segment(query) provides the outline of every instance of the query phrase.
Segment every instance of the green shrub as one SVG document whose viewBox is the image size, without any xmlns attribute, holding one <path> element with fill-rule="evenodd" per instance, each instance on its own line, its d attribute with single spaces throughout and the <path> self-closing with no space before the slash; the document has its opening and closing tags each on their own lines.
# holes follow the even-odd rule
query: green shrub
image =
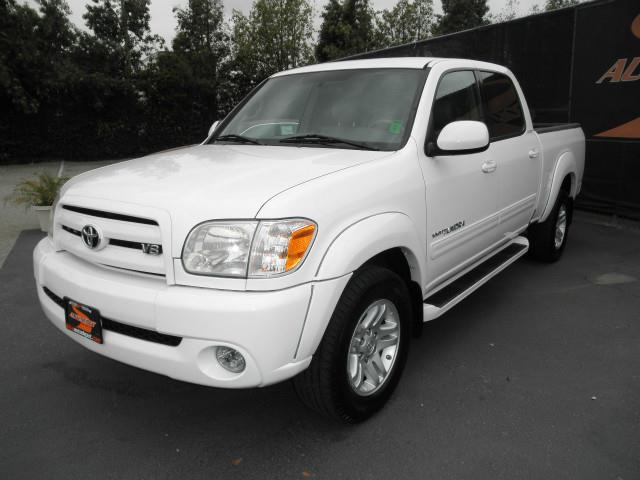
<svg viewBox="0 0 640 480">
<path fill-rule="evenodd" d="M 68 179 L 68 177 L 57 177 L 45 172 L 37 173 L 37 179 L 24 180 L 16 186 L 12 194 L 7 197 L 4 201 L 17 205 L 23 205 L 27 208 L 30 206 L 48 206 L 52 205 L 61 187 Z"/>
</svg>

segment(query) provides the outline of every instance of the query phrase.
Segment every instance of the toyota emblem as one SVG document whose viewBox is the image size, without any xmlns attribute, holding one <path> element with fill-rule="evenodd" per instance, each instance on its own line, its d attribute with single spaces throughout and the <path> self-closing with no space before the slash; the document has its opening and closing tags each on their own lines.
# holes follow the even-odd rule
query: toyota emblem
<svg viewBox="0 0 640 480">
<path fill-rule="evenodd" d="M 86 246 L 91 249 L 96 249 L 99 245 L 101 240 L 101 236 L 97 228 L 92 225 L 87 225 L 82 228 L 81 235 L 83 241 Z"/>
</svg>

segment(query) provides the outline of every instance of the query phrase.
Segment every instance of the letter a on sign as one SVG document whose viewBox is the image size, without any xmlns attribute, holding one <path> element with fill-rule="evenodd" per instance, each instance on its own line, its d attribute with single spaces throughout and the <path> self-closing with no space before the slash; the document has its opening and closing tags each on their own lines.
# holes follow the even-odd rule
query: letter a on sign
<svg viewBox="0 0 640 480">
<path fill-rule="evenodd" d="M 625 70 L 627 60 L 624 58 L 622 59 L 618 59 L 613 65 L 596 83 L 599 84 L 603 82 L 604 80 L 609 79 L 610 82 L 615 83 L 620 82 L 620 81 Z"/>
</svg>

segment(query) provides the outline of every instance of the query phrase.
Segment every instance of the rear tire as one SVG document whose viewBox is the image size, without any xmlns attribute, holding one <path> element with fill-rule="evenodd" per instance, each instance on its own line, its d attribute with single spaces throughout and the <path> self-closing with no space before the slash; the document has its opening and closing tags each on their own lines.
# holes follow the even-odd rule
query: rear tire
<svg viewBox="0 0 640 480">
<path fill-rule="evenodd" d="M 565 190 L 560 190 L 553 208 L 549 216 L 544 222 L 533 224 L 529 227 L 528 234 L 528 238 L 530 243 L 529 256 L 537 260 L 545 262 L 555 262 L 561 257 L 567 242 L 572 215 L 572 200 Z"/>
<path fill-rule="evenodd" d="M 293 379 L 294 387 L 301 400 L 309 407 L 324 415 L 349 423 L 355 423 L 365 420 L 382 408 L 393 392 L 399 380 L 406 361 L 411 335 L 411 301 L 405 282 L 395 272 L 376 266 L 367 266 L 355 272 L 346 287 L 335 309 L 323 338 L 308 369 Z"/>
</svg>

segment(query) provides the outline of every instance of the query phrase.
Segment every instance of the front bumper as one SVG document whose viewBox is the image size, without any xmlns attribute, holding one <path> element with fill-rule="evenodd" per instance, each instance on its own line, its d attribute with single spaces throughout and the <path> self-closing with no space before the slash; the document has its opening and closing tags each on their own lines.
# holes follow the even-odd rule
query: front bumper
<svg viewBox="0 0 640 480">
<path fill-rule="evenodd" d="M 49 239 L 45 238 L 36 247 L 34 254 L 34 271 L 40 303 L 48 319 L 65 334 L 90 350 L 130 365 L 188 382 L 216 387 L 237 388 L 263 386 L 287 379 L 307 368 L 320 335 L 318 331 L 303 333 L 304 327 L 324 328 L 348 277 L 301 285 L 284 290 L 264 292 L 243 292 L 168 285 L 164 278 L 152 278 L 115 271 L 83 261 L 68 252 L 55 252 Z M 99 345 L 65 329 L 64 308 L 54 298 L 67 297 L 98 309 L 102 316 L 141 331 L 155 332 L 181 338 L 176 347 L 105 329 L 103 333 L 104 343 Z M 246 359 L 246 369 L 238 375 L 223 369 L 215 359 L 216 346 L 229 346 L 241 352 Z M 326 299 L 323 306 L 311 308 L 312 297 Z"/>
</svg>

